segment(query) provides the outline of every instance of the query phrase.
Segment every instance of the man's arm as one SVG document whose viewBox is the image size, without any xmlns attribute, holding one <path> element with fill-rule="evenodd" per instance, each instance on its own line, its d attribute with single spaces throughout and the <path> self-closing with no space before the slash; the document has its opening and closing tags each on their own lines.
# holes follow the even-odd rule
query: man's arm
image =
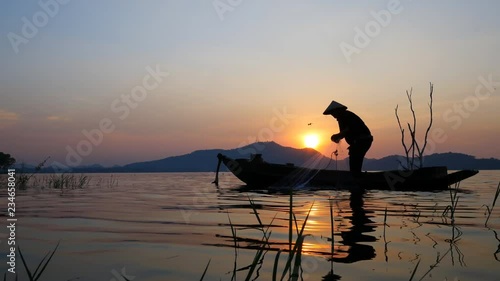
<svg viewBox="0 0 500 281">
<path fill-rule="evenodd" d="M 345 138 L 349 129 L 348 127 L 347 127 L 338 133 L 331 136 L 331 140 L 336 143 L 339 143 L 341 139 Z"/>
</svg>

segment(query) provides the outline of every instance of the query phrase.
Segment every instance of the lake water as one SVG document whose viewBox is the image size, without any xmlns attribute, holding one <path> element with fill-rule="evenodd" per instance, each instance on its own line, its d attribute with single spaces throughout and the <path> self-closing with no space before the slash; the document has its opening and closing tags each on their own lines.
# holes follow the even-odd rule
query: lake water
<svg viewBox="0 0 500 281">
<path fill-rule="evenodd" d="M 33 272 L 40 260 L 60 242 L 58 249 L 40 280 L 93 280 L 112 281 L 133 280 L 200 280 L 206 266 L 210 262 L 204 280 L 244 280 L 264 235 L 249 200 L 253 201 L 263 225 L 270 225 L 269 249 L 264 252 L 263 259 L 253 274 L 252 280 L 271 280 L 275 258 L 279 249 L 283 250 L 279 256 L 278 271 L 280 277 L 288 255 L 289 195 L 239 190 L 242 183 L 231 174 L 221 173 L 219 187 L 211 184 L 215 173 L 159 173 L 155 174 L 89 174 L 90 184 L 86 189 L 61 190 L 33 188 L 16 191 L 16 240 Z M 477 280 L 500 280 L 500 201 L 496 206 L 486 227 L 486 209 L 483 205 L 491 205 L 500 177 L 500 171 L 482 171 L 477 175 L 460 183 L 454 225 L 449 212 L 442 214 L 451 203 L 450 193 L 371 191 L 361 194 L 344 191 L 299 191 L 293 197 L 293 208 L 299 229 L 312 206 L 304 232 L 306 236 L 303 247 L 301 280 L 408 280 L 419 261 L 413 280 Z M 1 227 L 1 268 L 6 271 L 7 233 L 6 227 Z M 6 224 L 7 197 L 2 188 L 2 221 Z M 22 280 L 27 280 L 18 253 L 16 269 Z M 330 205 L 333 205 L 334 229 L 332 250 Z M 47 176 L 40 175 L 36 184 L 42 187 Z M 14 274 L 7 274 L 8 280 L 14 280 Z M 235 228 L 236 247 L 231 225 Z"/>
</svg>

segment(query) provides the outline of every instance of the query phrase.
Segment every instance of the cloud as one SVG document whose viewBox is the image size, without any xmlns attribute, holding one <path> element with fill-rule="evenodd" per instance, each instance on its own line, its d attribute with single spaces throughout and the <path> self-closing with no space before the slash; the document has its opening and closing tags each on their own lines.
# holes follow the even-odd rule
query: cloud
<svg viewBox="0 0 500 281">
<path fill-rule="evenodd" d="M 65 122 L 70 121 L 70 118 L 62 116 L 48 116 L 46 119 L 46 120 L 51 121 L 59 122 L 57 121 Z"/>
<path fill-rule="evenodd" d="M 9 110 L 0 109 L 0 129 L 4 129 L 10 127 L 15 124 L 16 124 L 19 119 L 19 114 L 16 114 L 18 113 L 7 111 Z"/>
<path fill-rule="evenodd" d="M 16 113 L 1 109 L 0 110 L 0 121 L 16 121 L 19 119 L 19 115 Z"/>
</svg>

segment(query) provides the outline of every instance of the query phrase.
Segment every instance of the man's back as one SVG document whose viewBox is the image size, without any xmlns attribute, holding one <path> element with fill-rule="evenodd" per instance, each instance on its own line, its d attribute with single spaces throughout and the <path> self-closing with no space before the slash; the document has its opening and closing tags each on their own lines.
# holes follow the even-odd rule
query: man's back
<svg viewBox="0 0 500 281">
<path fill-rule="evenodd" d="M 366 137 L 371 136 L 371 132 L 361 118 L 352 112 L 347 110 L 346 110 L 340 114 L 336 117 L 339 124 L 340 131 L 345 131 L 346 129 L 346 134 L 345 138 L 347 143 L 351 144 L 357 140 L 357 139 Z"/>
</svg>

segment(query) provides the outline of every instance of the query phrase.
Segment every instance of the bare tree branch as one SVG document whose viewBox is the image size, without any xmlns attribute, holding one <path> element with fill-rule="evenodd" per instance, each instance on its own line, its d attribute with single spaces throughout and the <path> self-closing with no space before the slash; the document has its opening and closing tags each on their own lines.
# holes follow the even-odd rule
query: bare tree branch
<svg viewBox="0 0 500 281">
<path fill-rule="evenodd" d="M 430 130 L 433 123 L 433 112 L 432 108 L 433 104 L 433 85 L 431 81 L 430 83 L 430 95 L 429 93 L 430 99 L 429 108 L 430 114 L 430 118 L 429 125 L 426 131 L 424 139 L 424 144 L 421 151 L 420 149 L 419 151 L 420 167 L 423 167 L 423 155 L 427 144 L 428 134 Z"/>
<path fill-rule="evenodd" d="M 404 148 L 406 156 L 407 165 L 405 168 L 402 164 L 403 168 L 410 169 L 409 156 L 409 150 L 406 145 L 405 142 L 405 131 L 402 127 L 399 116 L 398 115 L 398 104 L 395 109 L 395 113 L 398 123 L 401 133 L 401 142 Z"/>
<path fill-rule="evenodd" d="M 430 101 L 429 105 L 430 115 L 430 121 L 425 134 L 423 146 L 421 148 L 418 142 L 416 133 L 417 131 L 417 120 L 415 111 L 413 106 L 412 95 L 412 87 L 409 92 L 407 89 L 406 93 L 409 103 L 410 110 L 412 114 L 413 122 L 413 127 L 409 122 L 407 125 L 411 139 L 411 145 L 408 147 L 405 142 L 405 131 L 402 127 L 400 119 L 398 115 L 398 105 L 395 109 L 395 113 L 397 120 L 402 136 L 401 142 L 405 151 L 406 157 L 406 161 L 408 166 L 405 168 L 412 170 L 416 167 L 423 168 L 423 158 L 424 154 L 428 141 L 428 136 L 433 123 L 433 112 L 432 108 L 433 104 L 433 85 L 434 84 L 430 83 Z M 419 164 L 415 166 L 415 157 L 417 153 L 418 155 Z M 411 153 L 411 159 L 410 156 L 410 151 Z"/>
<path fill-rule="evenodd" d="M 409 123 L 407 123 L 408 129 L 409 129 L 412 142 L 409 149 L 413 150 L 412 151 L 412 155 L 411 159 L 409 159 L 411 166 L 411 171 L 415 165 L 414 166 L 415 152 L 416 148 L 418 152 L 418 144 L 416 138 L 416 133 L 411 127 Z"/>
<path fill-rule="evenodd" d="M 415 147 L 416 139 L 416 128 L 417 130 L 416 124 L 417 126 L 416 115 L 413 107 L 412 96 L 412 89 L 411 87 L 410 92 L 406 91 L 410 107 L 411 113 L 412 111 L 413 124 L 413 128 L 411 129 L 410 130 L 412 138 L 412 156 L 411 160 L 412 168 L 413 168 L 415 156 L 415 151 L 416 145 Z"/>
</svg>

